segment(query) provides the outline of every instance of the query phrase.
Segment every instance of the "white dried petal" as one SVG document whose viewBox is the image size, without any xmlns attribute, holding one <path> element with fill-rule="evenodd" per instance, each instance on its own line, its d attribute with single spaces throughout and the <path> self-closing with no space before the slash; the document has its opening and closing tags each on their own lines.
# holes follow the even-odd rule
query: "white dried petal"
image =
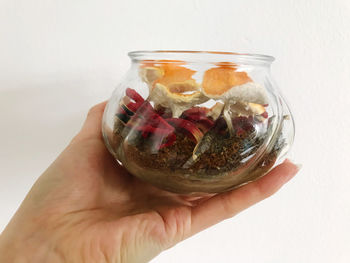
<svg viewBox="0 0 350 263">
<path fill-rule="evenodd" d="M 257 83 L 253 82 L 247 82 L 247 83 L 240 85 L 234 86 L 222 94 L 218 95 L 206 94 L 204 90 L 203 91 L 203 92 L 207 97 L 215 99 L 221 99 L 226 102 L 238 102 L 238 101 L 255 103 L 260 104 L 267 104 L 268 102 L 267 94 L 266 93 L 265 88 L 261 85 Z"/>
<path fill-rule="evenodd" d="M 232 103 L 230 106 L 230 110 L 233 115 L 239 116 L 243 116 L 247 117 L 250 116 L 259 115 L 265 112 L 265 108 L 262 105 L 253 103 L 235 102 L 237 103 Z"/>
<path fill-rule="evenodd" d="M 164 75 L 164 71 L 162 69 L 155 67 L 143 67 L 139 69 L 139 73 L 143 81 L 150 85 L 152 85 L 154 81 L 160 78 Z"/>
<path fill-rule="evenodd" d="M 200 104 L 208 100 L 208 98 L 204 96 L 200 91 L 196 91 L 191 94 L 186 94 L 176 93 L 170 92 L 168 88 L 162 84 L 156 83 L 154 87 L 150 93 L 149 99 L 155 103 L 155 105 L 159 105 L 166 108 L 170 108 L 172 111 L 173 117 L 179 117 L 182 113 L 184 111 L 198 104 Z"/>
<path fill-rule="evenodd" d="M 225 101 L 236 102 L 240 101 L 243 102 L 249 102 L 259 104 L 268 104 L 268 100 L 266 92 L 263 86 L 257 83 L 251 82 L 249 82 L 242 85 L 237 86 L 233 87 L 229 90 L 220 96 L 221 99 Z"/>
<path fill-rule="evenodd" d="M 210 109 L 207 115 L 207 116 L 212 118 L 214 121 L 219 117 L 223 110 L 224 106 L 224 104 L 219 102 L 218 102 L 211 108 Z"/>
</svg>

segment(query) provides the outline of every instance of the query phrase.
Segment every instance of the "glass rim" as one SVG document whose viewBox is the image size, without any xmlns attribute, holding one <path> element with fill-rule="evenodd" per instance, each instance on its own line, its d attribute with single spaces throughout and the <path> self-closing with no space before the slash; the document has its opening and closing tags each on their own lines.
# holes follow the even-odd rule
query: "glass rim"
<svg viewBox="0 0 350 263">
<path fill-rule="evenodd" d="M 271 64 L 275 59 L 273 56 L 260 54 L 250 53 L 240 53 L 228 51 L 205 51 L 183 50 L 138 50 L 129 52 L 128 55 L 132 60 L 140 61 L 141 60 L 164 60 L 163 63 L 169 63 L 177 61 L 196 62 L 235 62 L 247 64 Z M 175 61 L 171 61 L 173 58 Z"/>
</svg>

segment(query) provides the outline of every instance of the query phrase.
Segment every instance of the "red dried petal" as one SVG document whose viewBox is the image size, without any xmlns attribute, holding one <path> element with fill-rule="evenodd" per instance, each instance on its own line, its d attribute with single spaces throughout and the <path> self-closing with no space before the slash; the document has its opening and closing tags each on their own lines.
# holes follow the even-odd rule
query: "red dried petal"
<svg viewBox="0 0 350 263">
<path fill-rule="evenodd" d="M 199 130 L 195 124 L 187 120 L 178 118 L 168 118 L 170 119 L 166 119 L 166 120 L 168 123 L 176 128 L 185 130 L 190 136 L 191 139 L 198 143 L 203 136 L 203 133 Z"/>
<path fill-rule="evenodd" d="M 155 127 L 158 127 L 166 129 L 174 130 L 172 126 L 167 123 L 160 115 L 156 113 L 152 106 L 149 102 L 144 100 L 134 89 L 128 88 L 126 90 L 126 95 L 131 99 L 135 101 L 136 102 L 130 102 L 125 105 L 126 108 L 132 112 L 136 113 L 134 118 L 139 117 L 141 117 L 147 121 L 151 125 Z M 126 104 L 126 102 L 123 98 L 122 102 Z"/>
<path fill-rule="evenodd" d="M 236 130 L 236 135 L 239 136 L 244 134 L 245 132 L 245 130 L 243 128 L 239 127 L 237 127 Z"/>
<path fill-rule="evenodd" d="M 162 148 L 167 147 L 172 145 L 176 139 L 176 135 L 174 134 L 172 130 L 157 128 L 153 127 L 149 125 L 145 125 L 143 126 L 139 126 L 134 128 L 139 131 L 140 131 L 143 137 L 152 140 L 152 146 L 153 150 L 158 150 Z M 166 141 L 163 143 L 164 139 Z"/>
<path fill-rule="evenodd" d="M 143 136 L 145 134 L 151 134 L 149 133 L 160 135 L 164 135 L 168 136 L 171 132 L 172 134 L 172 130 L 159 128 L 151 126 L 152 125 L 143 125 L 145 126 L 132 127 L 135 129 L 141 132 L 142 132 Z M 146 135 L 145 137 L 147 137 Z"/>
<path fill-rule="evenodd" d="M 162 144 L 159 148 L 161 149 L 162 148 L 168 147 L 172 145 L 173 145 L 176 140 L 176 136 L 175 133 L 171 133 L 168 137 L 166 142 Z"/>
<path fill-rule="evenodd" d="M 144 100 L 141 95 L 138 94 L 134 89 L 128 88 L 126 90 L 126 95 L 130 98 L 136 102 L 140 103 L 141 101 L 141 103 L 145 101 Z"/>
<path fill-rule="evenodd" d="M 209 111 L 209 109 L 204 107 L 195 107 L 185 111 L 181 116 L 181 118 L 188 120 L 195 123 L 204 133 L 213 127 L 215 123 L 214 122 L 211 118 L 206 115 Z"/>
<path fill-rule="evenodd" d="M 266 111 L 260 115 L 266 119 L 268 118 L 268 114 Z"/>
<path fill-rule="evenodd" d="M 151 125 L 155 127 L 157 127 L 174 131 L 174 128 L 170 125 L 160 116 L 155 112 L 151 104 L 147 101 L 145 101 L 137 111 L 136 113 L 136 117 L 140 117 L 144 119 L 144 121 Z"/>
<path fill-rule="evenodd" d="M 198 114 L 202 115 L 207 116 L 207 114 L 209 111 L 209 109 L 205 107 L 194 107 L 192 108 L 191 108 L 183 112 L 184 117 L 185 116 L 189 115 Z"/>
<path fill-rule="evenodd" d="M 123 99 L 121 107 L 122 113 L 127 114 L 129 110 L 131 113 L 135 113 L 127 124 L 129 128 L 139 131 L 144 138 L 149 138 L 153 141 L 152 146 L 155 150 L 172 145 L 176 139 L 176 135 L 174 133 L 175 128 L 167 122 L 157 113 L 149 102 L 144 100 L 134 89 L 128 88 L 126 91 L 127 100 Z M 165 140 L 164 144 L 162 142 Z"/>
<path fill-rule="evenodd" d="M 142 103 L 141 104 L 132 102 L 131 102 L 126 105 L 131 111 L 136 112 L 139 107 L 140 107 Z"/>
<path fill-rule="evenodd" d="M 162 134 L 163 135 L 157 134 L 150 134 L 150 136 L 148 139 L 152 141 L 152 147 L 151 145 L 153 151 L 157 151 L 162 148 L 170 146 L 174 143 L 176 139 L 176 135 L 173 133 L 172 133 L 167 136 Z"/>
<path fill-rule="evenodd" d="M 184 119 L 188 120 L 194 123 L 199 127 L 201 127 L 206 131 L 213 127 L 214 125 L 214 121 L 207 117 L 202 115 L 197 114 L 193 114 L 185 117 Z"/>
</svg>

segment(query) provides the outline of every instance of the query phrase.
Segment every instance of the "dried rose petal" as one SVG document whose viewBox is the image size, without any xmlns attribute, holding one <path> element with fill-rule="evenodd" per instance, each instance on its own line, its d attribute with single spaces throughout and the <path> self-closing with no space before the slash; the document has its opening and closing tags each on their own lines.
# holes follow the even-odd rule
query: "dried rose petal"
<svg viewBox="0 0 350 263">
<path fill-rule="evenodd" d="M 214 122 L 211 118 L 206 115 L 209 111 L 209 109 L 202 107 L 194 107 L 184 112 L 181 116 L 181 118 L 188 120 L 196 124 L 198 128 L 200 128 L 204 133 L 206 132 L 214 126 Z"/>
<path fill-rule="evenodd" d="M 135 90 L 128 88 L 126 91 L 127 96 L 123 97 L 120 102 L 120 107 L 116 115 L 120 121 L 121 120 L 123 123 L 127 123 L 137 110 L 142 104 L 144 100 Z M 132 102 L 131 99 L 135 101 L 136 102 Z"/>
<path fill-rule="evenodd" d="M 165 120 L 167 121 L 167 122 L 176 128 L 185 130 L 190 136 L 190 138 L 194 140 L 197 144 L 203 136 L 203 133 L 199 130 L 195 124 L 187 120 L 178 118 L 170 118 Z"/>
<path fill-rule="evenodd" d="M 266 119 L 268 118 L 268 114 L 266 110 L 265 112 L 260 115 Z"/>
<path fill-rule="evenodd" d="M 136 117 L 140 117 L 144 119 L 144 122 L 146 122 L 155 127 L 157 127 L 167 129 L 173 131 L 174 131 L 174 128 L 170 125 L 160 116 L 154 110 L 152 106 L 148 101 L 144 101 L 144 102 L 138 110 L 137 110 L 135 118 Z"/>
<path fill-rule="evenodd" d="M 131 129 L 134 129 L 141 133 L 142 137 L 147 138 L 152 140 L 152 150 L 159 150 L 160 148 L 167 147 L 172 145 L 176 139 L 176 135 L 174 133 L 174 127 L 167 122 L 157 113 L 149 102 L 144 100 L 135 90 L 128 88 L 126 91 L 126 96 L 122 99 L 120 104 L 120 108 L 116 116 Z"/>
<path fill-rule="evenodd" d="M 176 136 L 175 133 L 171 133 L 167 138 L 167 141 L 161 145 L 160 145 L 159 149 L 171 146 L 172 145 L 173 145 L 176 140 Z"/>
<path fill-rule="evenodd" d="M 191 108 L 183 112 L 183 115 L 190 115 L 197 114 L 206 116 L 209 111 L 209 109 L 204 107 L 195 107 Z"/>
<path fill-rule="evenodd" d="M 151 134 L 155 134 L 161 136 L 167 136 L 172 133 L 172 131 L 168 129 L 157 128 L 147 124 L 143 126 L 130 127 L 142 133 L 142 136 L 145 138 L 149 136 Z"/>
<path fill-rule="evenodd" d="M 126 90 L 126 95 L 130 98 L 136 102 L 144 102 L 144 100 L 141 95 L 138 94 L 134 89 L 128 88 Z"/>
<path fill-rule="evenodd" d="M 205 133 L 206 132 L 211 129 L 214 125 L 214 121 L 206 117 L 200 116 L 193 116 L 192 114 L 192 116 L 185 118 L 185 119 L 190 121 L 194 123 L 195 123 L 195 125 Z"/>
</svg>

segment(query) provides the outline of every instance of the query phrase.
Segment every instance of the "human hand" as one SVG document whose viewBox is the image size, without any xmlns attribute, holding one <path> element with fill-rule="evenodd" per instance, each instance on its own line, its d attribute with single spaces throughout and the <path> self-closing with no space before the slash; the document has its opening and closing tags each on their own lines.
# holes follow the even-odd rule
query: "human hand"
<svg viewBox="0 0 350 263">
<path fill-rule="evenodd" d="M 128 174 L 114 159 L 104 145 L 101 133 L 101 120 L 105 103 L 101 103 L 91 109 L 82 129 L 55 161 L 39 178 L 0 237 L 0 262 L 147 262 L 164 250 L 208 227 L 233 216 L 250 206 L 272 195 L 297 173 L 299 167 L 287 161 L 273 169 L 270 173 L 256 181 L 229 192 L 198 198 L 187 197 L 163 191 Z"/>
</svg>

